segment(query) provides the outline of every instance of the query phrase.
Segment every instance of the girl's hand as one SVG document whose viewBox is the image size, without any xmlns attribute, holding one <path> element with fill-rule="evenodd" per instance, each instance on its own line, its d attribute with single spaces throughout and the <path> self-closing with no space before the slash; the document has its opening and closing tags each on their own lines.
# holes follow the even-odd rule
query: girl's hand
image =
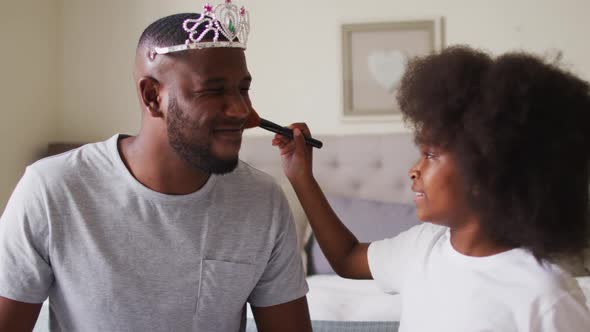
<svg viewBox="0 0 590 332">
<path fill-rule="evenodd" d="M 313 178 L 312 165 L 312 147 L 305 144 L 304 136 L 312 137 L 309 129 L 305 123 L 296 123 L 289 126 L 288 127 L 294 131 L 294 138 L 293 140 L 278 134 L 275 135 L 272 142 L 272 146 L 278 146 L 281 155 L 283 168 L 285 174 L 291 183 L 302 181 Z"/>
</svg>

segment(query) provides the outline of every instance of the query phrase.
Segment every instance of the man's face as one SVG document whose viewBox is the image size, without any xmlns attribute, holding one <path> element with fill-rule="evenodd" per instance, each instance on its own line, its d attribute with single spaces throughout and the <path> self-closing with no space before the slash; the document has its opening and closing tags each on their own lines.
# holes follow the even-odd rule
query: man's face
<svg viewBox="0 0 590 332">
<path fill-rule="evenodd" d="M 211 49 L 186 51 L 175 57 L 166 76 L 167 102 L 166 123 L 169 142 L 173 149 L 192 166 L 210 173 L 220 174 L 230 172 L 237 166 L 244 124 L 252 108 L 249 93 L 251 78 L 247 69 L 244 53 L 241 49 L 215 48 Z"/>
</svg>

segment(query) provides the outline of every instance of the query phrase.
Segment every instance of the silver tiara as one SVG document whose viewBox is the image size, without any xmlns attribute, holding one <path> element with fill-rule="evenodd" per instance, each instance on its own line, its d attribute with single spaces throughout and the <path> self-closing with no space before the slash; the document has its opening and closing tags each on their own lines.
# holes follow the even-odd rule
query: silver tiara
<svg viewBox="0 0 590 332">
<path fill-rule="evenodd" d="M 220 48 L 237 48 L 246 49 L 248 35 L 250 30 L 249 17 L 249 13 L 242 5 L 241 9 L 230 0 L 225 0 L 224 3 L 218 4 L 213 7 L 208 3 L 203 6 L 203 11 L 197 19 L 186 19 L 183 23 L 182 28 L 189 34 L 186 43 L 167 47 L 156 47 L 152 52 L 152 59 L 157 54 L 164 54 L 193 49 Z M 214 36 L 212 41 L 202 41 L 206 35 L 212 31 Z M 221 34 L 228 40 L 226 41 L 218 41 Z M 202 26 L 206 27 L 203 31 L 199 32 L 199 30 Z"/>
</svg>

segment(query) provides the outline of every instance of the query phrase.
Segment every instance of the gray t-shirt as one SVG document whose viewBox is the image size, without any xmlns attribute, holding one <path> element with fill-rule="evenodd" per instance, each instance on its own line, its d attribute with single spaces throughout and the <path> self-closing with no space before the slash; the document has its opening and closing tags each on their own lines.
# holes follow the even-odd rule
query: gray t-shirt
<svg viewBox="0 0 590 332">
<path fill-rule="evenodd" d="M 260 307 L 280 304 L 303 297 L 308 291 L 297 246 L 296 234 L 288 204 L 279 186 L 267 175 L 241 162 L 234 172 L 224 175 L 212 175 L 203 188 L 191 194 L 177 196 L 158 193 L 140 184 L 129 172 L 121 160 L 117 147 L 118 134 L 104 142 L 87 145 L 71 152 L 44 159 L 30 166 L 16 188 L 0 221 L 0 296 L 23 302 L 41 303 L 49 296 L 50 308 L 50 329 L 56 331 L 243 331 L 245 327 L 245 302 Z"/>
</svg>

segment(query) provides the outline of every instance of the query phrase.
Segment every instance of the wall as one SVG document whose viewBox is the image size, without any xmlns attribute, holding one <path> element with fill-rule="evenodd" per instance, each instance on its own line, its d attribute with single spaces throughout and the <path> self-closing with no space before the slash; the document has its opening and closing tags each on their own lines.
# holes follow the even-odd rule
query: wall
<svg viewBox="0 0 590 332">
<path fill-rule="evenodd" d="M 26 166 L 40 155 L 49 141 L 93 141 L 103 139 L 117 132 L 135 133 L 138 129 L 139 112 L 131 73 L 136 42 L 142 30 L 156 18 L 177 12 L 200 11 L 203 2 L 190 0 L 27 0 L 11 1 L 5 0 L 0 3 L 0 40 L 2 44 L 0 94 L 2 102 L 0 129 L 0 210 Z M 244 2 L 251 12 L 252 32 L 247 56 L 254 81 L 252 92 L 254 104 L 261 115 L 284 125 L 296 121 L 307 121 L 317 134 L 387 132 L 404 130 L 398 122 L 341 122 L 342 100 L 342 77 L 340 25 L 344 23 L 373 22 L 425 18 L 446 17 L 446 44 L 465 43 L 497 53 L 515 49 L 543 52 L 549 49 L 561 49 L 567 64 L 586 79 L 590 79 L 590 50 L 584 36 L 590 29 L 590 21 L 585 18 L 590 10 L 590 2 L 585 0 L 498 0 L 494 1 L 474 0 L 368 0 L 362 1 L 328 0 L 314 1 L 257 0 Z M 250 134 L 262 134 L 257 129 Z"/>
<path fill-rule="evenodd" d="M 342 109 L 342 78 L 340 25 L 344 23 L 373 22 L 445 16 L 447 44 L 465 43 L 497 53 L 520 48 L 536 52 L 558 48 L 563 50 L 564 59 L 583 77 L 590 78 L 590 49 L 587 45 L 585 32 L 590 30 L 590 20 L 585 19 L 590 10 L 590 2 L 582 0 L 498 0 L 494 1 L 474 0 L 373 0 L 357 1 L 329 0 L 313 1 L 258 0 L 244 2 L 251 12 L 252 32 L 247 55 L 251 72 L 254 78 L 252 93 L 254 104 L 260 114 L 279 123 L 307 121 L 316 134 L 401 131 L 402 125 L 389 122 L 384 123 L 366 122 L 342 123 L 340 116 Z M 62 104 L 61 128 L 62 138 L 68 140 L 98 140 L 120 131 L 134 133 L 138 130 L 139 114 L 131 73 L 136 41 L 144 27 L 158 17 L 182 11 L 200 11 L 202 1 L 174 0 L 161 1 L 157 0 L 62 0 L 64 10 L 62 35 L 64 39 L 64 92 L 60 99 Z"/>
<path fill-rule="evenodd" d="M 0 4 L 0 37 L 1 51 L 0 72 L 2 76 L 0 83 L 0 119 L 0 214 L 4 209 L 5 204 L 16 183 L 27 165 L 43 154 L 48 142 L 56 138 L 57 122 L 57 87 L 60 81 L 58 65 L 58 33 L 59 5 L 58 0 L 30 0 L 8 1 L 3 0 Z"/>
</svg>

